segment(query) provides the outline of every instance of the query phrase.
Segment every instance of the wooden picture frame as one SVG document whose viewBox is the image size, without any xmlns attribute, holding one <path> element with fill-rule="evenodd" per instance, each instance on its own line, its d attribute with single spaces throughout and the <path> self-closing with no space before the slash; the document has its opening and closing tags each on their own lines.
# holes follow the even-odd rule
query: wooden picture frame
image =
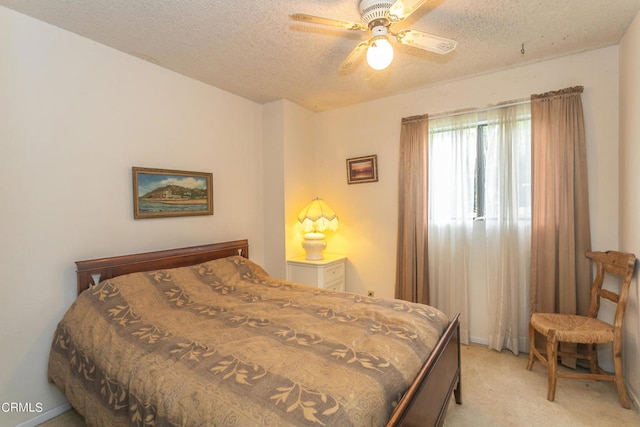
<svg viewBox="0 0 640 427">
<path fill-rule="evenodd" d="M 165 217 L 206 215 L 213 215 L 213 190 L 212 173 L 133 167 L 132 171 L 134 219 L 139 219 Z"/>
<path fill-rule="evenodd" d="M 353 184 L 371 182 L 377 182 L 378 180 L 377 155 L 369 155 L 360 157 L 352 158 L 346 160 L 347 174 L 347 180 L 348 184 Z"/>
</svg>

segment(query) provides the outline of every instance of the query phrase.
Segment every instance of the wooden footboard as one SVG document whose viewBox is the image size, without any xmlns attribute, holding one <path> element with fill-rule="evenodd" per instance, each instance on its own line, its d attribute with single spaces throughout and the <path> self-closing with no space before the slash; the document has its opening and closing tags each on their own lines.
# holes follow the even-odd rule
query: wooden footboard
<svg viewBox="0 0 640 427">
<path fill-rule="evenodd" d="M 455 393 L 456 403 L 461 404 L 460 357 L 459 328 L 459 314 L 456 314 L 430 356 L 398 405 L 387 424 L 387 427 L 404 426 L 418 426 L 422 427 L 442 425 L 452 392 Z"/>
</svg>

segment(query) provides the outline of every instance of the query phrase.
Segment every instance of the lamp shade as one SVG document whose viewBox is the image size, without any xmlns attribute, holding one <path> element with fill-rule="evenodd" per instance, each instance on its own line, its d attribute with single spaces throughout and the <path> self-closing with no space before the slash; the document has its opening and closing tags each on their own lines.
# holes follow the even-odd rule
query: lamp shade
<svg viewBox="0 0 640 427">
<path fill-rule="evenodd" d="M 304 209 L 298 214 L 298 221 L 305 233 L 316 232 L 322 232 L 326 230 L 336 231 L 338 227 L 338 219 L 335 211 L 331 208 L 320 198 L 316 198 L 306 205 Z"/>
</svg>

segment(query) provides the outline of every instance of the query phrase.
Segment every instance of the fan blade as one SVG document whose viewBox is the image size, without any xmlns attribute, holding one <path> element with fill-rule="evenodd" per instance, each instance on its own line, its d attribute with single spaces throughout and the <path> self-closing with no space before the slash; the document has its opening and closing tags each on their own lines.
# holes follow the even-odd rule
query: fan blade
<svg viewBox="0 0 640 427">
<path fill-rule="evenodd" d="M 367 40 L 358 44 L 345 59 L 341 64 L 339 68 L 340 72 L 345 72 L 349 71 L 355 67 L 361 59 L 363 54 L 369 46 L 371 40 Z"/>
<path fill-rule="evenodd" d="M 387 15 L 391 22 L 397 22 L 402 20 L 406 18 L 425 3 L 425 2 L 429 0 L 396 0 L 392 5 L 387 13 Z"/>
<path fill-rule="evenodd" d="M 403 44 L 429 51 L 441 54 L 446 54 L 452 51 L 456 48 L 457 43 L 453 40 L 433 35 L 410 29 L 400 30 L 397 34 L 395 34 L 397 41 Z"/>
<path fill-rule="evenodd" d="M 289 15 L 290 19 L 303 22 L 324 25 L 332 26 L 349 30 L 359 30 L 366 31 L 368 27 L 364 27 L 362 24 L 346 21 L 338 20 L 327 18 L 310 15 L 300 13 L 297 13 Z"/>
</svg>

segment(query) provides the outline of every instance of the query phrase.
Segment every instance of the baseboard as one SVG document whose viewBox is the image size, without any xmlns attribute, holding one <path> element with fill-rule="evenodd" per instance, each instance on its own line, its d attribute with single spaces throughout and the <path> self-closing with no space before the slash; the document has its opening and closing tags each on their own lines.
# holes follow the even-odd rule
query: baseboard
<svg viewBox="0 0 640 427">
<path fill-rule="evenodd" d="M 522 337 L 518 339 L 518 346 L 519 352 L 524 353 L 529 353 L 529 342 L 527 337 Z M 470 336 L 470 343 L 471 343 L 489 346 L 489 339 L 484 337 L 478 337 Z M 508 343 L 504 343 L 503 346 L 504 349 L 509 349 Z"/>
<path fill-rule="evenodd" d="M 639 397 L 635 394 L 633 390 L 630 386 L 628 382 L 625 379 L 625 385 L 626 383 L 628 393 L 632 404 L 632 407 L 635 407 L 636 410 L 640 409 L 640 401 Z"/>
<path fill-rule="evenodd" d="M 50 410 L 41 413 L 35 417 L 29 420 L 19 424 L 15 427 L 35 427 L 42 423 L 47 421 L 60 415 L 70 410 L 72 406 L 68 403 L 64 404 Z"/>
</svg>

